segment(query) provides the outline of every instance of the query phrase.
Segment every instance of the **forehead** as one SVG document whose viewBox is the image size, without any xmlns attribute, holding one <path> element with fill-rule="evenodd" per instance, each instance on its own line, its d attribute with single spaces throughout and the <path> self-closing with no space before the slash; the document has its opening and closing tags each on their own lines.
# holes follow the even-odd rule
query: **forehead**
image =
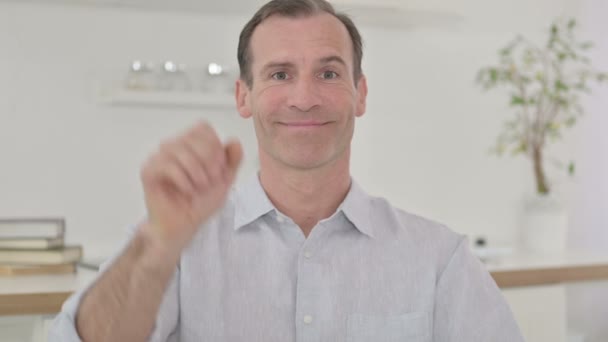
<svg viewBox="0 0 608 342">
<path fill-rule="evenodd" d="M 318 58 L 327 57 L 323 54 L 331 54 L 341 56 L 349 64 L 352 60 L 352 42 L 347 29 L 341 21 L 329 13 L 321 13 L 309 16 L 289 17 L 276 15 L 268 17 L 256 27 L 250 42 L 250 50 L 252 54 L 253 67 L 274 59 L 284 59 L 309 57 L 313 58 L 316 54 Z"/>
</svg>

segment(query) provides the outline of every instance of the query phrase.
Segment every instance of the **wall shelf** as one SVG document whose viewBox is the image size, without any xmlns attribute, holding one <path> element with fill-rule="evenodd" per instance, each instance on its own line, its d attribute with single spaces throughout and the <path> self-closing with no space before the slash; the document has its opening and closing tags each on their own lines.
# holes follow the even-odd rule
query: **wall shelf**
<svg viewBox="0 0 608 342">
<path fill-rule="evenodd" d="M 102 102 L 110 105 L 119 106 L 138 106 L 161 107 L 201 108 L 228 109 L 236 109 L 234 95 L 227 93 L 182 92 L 172 91 L 145 91 L 114 89 L 102 93 Z"/>
</svg>

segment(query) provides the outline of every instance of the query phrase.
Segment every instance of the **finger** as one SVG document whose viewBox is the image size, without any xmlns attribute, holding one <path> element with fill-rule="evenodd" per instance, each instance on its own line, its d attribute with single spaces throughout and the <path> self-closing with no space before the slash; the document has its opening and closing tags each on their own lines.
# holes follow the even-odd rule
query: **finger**
<svg viewBox="0 0 608 342">
<path fill-rule="evenodd" d="M 243 151 L 241 143 L 237 140 L 231 140 L 225 145 L 226 165 L 227 180 L 230 184 L 233 182 L 243 158 Z"/>
<path fill-rule="evenodd" d="M 196 156 L 185 141 L 179 141 L 167 152 L 179 166 L 189 179 L 192 184 L 197 190 L 201 190 L 207 187 L 210 182 L 209 176 L 205 167 L 201 164 Z"/>
<path fill-rule="evenodd" d="M 209 186 L 211 181 L 207 171 L 204 166 L 200 163 L 192 151 L 185 145 L 180 150 L 176 152 L 174 156 L 178 162 L 180 166 L 185 172 L 195 186 L 198 191 L 202 190 Z"/>
<path fill-rule="evenodd" d="M 143 179 L 145 183 L 152 184 L 157 183 L 166 184 L 172 187 L 181 193 L 189 196 L 193 190 L 193 185 L 187 176 L 179 166 L 172 160 L 166 157 L 166 155 L 158 153 L 158 154 L 151 158 L 147 165 L 142 172 Z"/>
<path fill-rule="evenodd" d="M 224 168 L 225 160 L 225 156 L 222 145 L 214 129 L 209 126 L 205 126 L 198 130 L 187 136 L 187 143 L 189 148 L 196 156 L 198 161 L 206 171 L 211 181 L 216 182 L 221 181 L 222 177 L 222 169 Z"/>
</svg>

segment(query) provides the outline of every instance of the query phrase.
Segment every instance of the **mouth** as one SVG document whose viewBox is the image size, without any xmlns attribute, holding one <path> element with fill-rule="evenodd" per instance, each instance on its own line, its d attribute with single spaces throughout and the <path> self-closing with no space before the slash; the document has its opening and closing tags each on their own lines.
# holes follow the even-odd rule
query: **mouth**
<svg viewBox="0 0 608 342">
<path fill-rule="evenodd" d="M 308 121 L 294 121 L 290 122 L 278 122 L 279 125 L 284 126 L 289 128 L 293 128 L 297 129 L 298 128 L 302 129 L 311 128 L 318 128 L 329 124 L 333 122 Z"/>
</svg>

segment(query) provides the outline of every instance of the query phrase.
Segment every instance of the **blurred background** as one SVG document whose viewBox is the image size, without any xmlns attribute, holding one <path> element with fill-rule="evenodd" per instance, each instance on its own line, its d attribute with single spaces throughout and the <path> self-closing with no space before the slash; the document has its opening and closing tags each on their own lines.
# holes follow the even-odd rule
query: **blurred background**
<svg viewBox="0 0 608 342">
<path fill-rule="evenodd" d="M 239 117 L 235 109 L 232 89 L 238 70 L 236 51 L 239 31 L 261 2 L 250 0 L 85 0 L 0 1 L 0 218 L 65 217 L 65 244 L 82 246 L 83 260 L 95 265 L 109 257 L 120 245 L 129 226 L 136 224 L 145 214 L 139 171 L 141 164 L 163 139 L 173 136 L 200 119 L 210 121 L 224 137 L 238 137 L 245 147 L 246 159 L 238 180 L 251 176 L 257 168 L 257 148 L 252 123 Z M 516 255 L 522 245 L 527 199 L 536 194 L 532 162 L 525 154 L 499 156 L 489 153 L 506 124 L 519 109 L 507 87 L 486 92 L 475 80 L 480 69 L 500 63 L 500 50 L 519 35 L 543 47 L 555 18 L 575 19 L 578 37 L 595 42 L 593 48 L 585 51 L 595 69 L 608 71 L 608 2 L 604 0 L 399 0 L 341 0 L 334 4 L 352 15 L 364 38 L 363 70 L 369 80 L 368 112 L 356 122 L 351 174 L 370 194 L 385 197 L 402 209 L 439 221 L 470 238 L 472 245 L 487 259 Z M 535 255 L 560 255 L 550 267 L 559 268 L 570 263 L 569 252 L 599 255 L 597 274 L 568 283 L 558 281 L 504 289 L 530 341 L 607 341 L 608 284 L 596 279 L 608 262 L 608 217 L 608 83 L 589 82 L 590 93 L 579 98 L 585 114 L 545 149 L 545 169 L 568 221 L 562 247 L 545 249 Z M 52 318 L 52 312 L 40 314 L 0 316 L 0 331 L 5 330 L 7 340 L 32 340 L 41 328 L 36 317 Z M 15 280 L 0 280 L 0 292 Z M 571 161 L 577 172 L 568 172 Z"/>
</svg>

